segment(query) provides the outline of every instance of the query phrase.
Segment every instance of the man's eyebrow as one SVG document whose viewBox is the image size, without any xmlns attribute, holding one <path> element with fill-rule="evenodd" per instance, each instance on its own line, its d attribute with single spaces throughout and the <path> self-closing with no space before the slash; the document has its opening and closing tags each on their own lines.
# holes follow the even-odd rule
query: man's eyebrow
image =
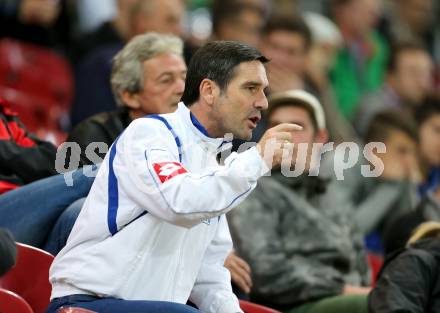
<svg viewBox="0 0 440 313">
<path fill-rule="evenodd" d="M 173 76 L 174 74 L 174 72 L 167 71 L 169 72 L 164 72 L 160 74 L 157 78 L 158 79 L 159 79 L 166 76 Z M 183 70 L 178 73 L 180 74 L 186 74 L 187 72 L 187 70 Z"/>
<path fill-rule="evenodd" d="M 242 86 L 247 87 L 258 87 L 263 86 L 265 85 L 261 82 L 257 81 L 247 81 L 243 83 L 242 82 Z M 267 88 L 267 87 L 268 86 L 264 87 Z"/>
</svg>

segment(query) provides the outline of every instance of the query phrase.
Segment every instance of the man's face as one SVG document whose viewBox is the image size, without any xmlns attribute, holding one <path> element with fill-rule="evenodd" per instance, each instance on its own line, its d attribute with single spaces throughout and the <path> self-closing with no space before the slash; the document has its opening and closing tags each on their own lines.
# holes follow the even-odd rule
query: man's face
<svg viewBox="0 0 440 313">
<path fill-rule="evenodd" d="M 418 162 L 417 143 L 403 131 L 397 130 L 393 130 L 389 134 L 384 142 L 386 149 L 386 153 L 376 155 L 382 160 L 384 167 L 384 172 L 382 173 L 382 177 L 395 180 L 402 180 L 410 177 L 414 171 L 418 169 Z"/>
<path fill-rule="evenodd" d="M 267 99 L 265 93 L 268 83 L 264 66 L 260 61 L 252 61 L 250 62 L 244 62 L 238 65 L 235 69 L 235 74 L 224 91 L 220 91 L 214 102 L 211 115 L 211 119 L 216 121 L 216 129 L 213 135 L 216 137 L 220 137 L 227 133 L 232 133 L 234 137 L 246 140 L 251 139 L 253 130 L 261 118 L 261 111 L 267 109 Z"/>
<path fill-rule="evenodd" d="M 433 82 L 432 74 L 433 70 L 433 64 L 429 55 L 429 54 L 423 51 L 408 51 L 406 52 L 402 52 L 398 57 L 395 72 L 390 74 L 389 75 L 390 82 L 400 97 L 411 103 L 419 103 L 430 89 L 432 88 Z"/>
<path fill-rule="evenodd" d="M 352 0 L 340 8 L 340 14 L 342 25 L 345 29 L 341 29 L 342 33 L 347 32 L 355 36 L 364 36 L 370 33 L 377 22 L 380 15 L 381 9 L 381 0 Z"/>
<path fill-rule="evenodd" d="M 301 130 L 297 130 L 291 133 L 292 137 L 292 142 L 294 145 L 292 158 L 289 165 L 293 165 L 296 163 L 298 157 L 298 162 L 305 162 L 305 168 L 308 172 L 310 168 L 313 143 L 317 142 L 316 139 L 316 132 L 310 114 L 305 108 L 298 106 L 282 106 L 273 111 L 269 118 L 269 127 L 273 127 L 282 123 L 291 123 L 298 124 L 304 128 Z M 307 149 L 298 156 L 298 144 L 307 144 Z"/>
<path fill-rule="evenodd" d="M 144 12 L 140 12 L 133 22 L 133 29 L 134 35 L 141 34 L 150 31 L 166 34 L 173 34 L 179 37 L 182 33 L 182 21 L 184 14 L 184 6 L 182 0 L 156 0 L 151 2 L 151 10 L 147 10 Z"/>
<path fill-rule="evenodd" d="M 174 112 L 177 107 L 177 103 L 179 102 L 184 90 L 186 73 L 186 66 L 181 56 L 168 53 L 159 55 L 144 62 L 143 67 L 143 78 L 144 76 L 143 89 L 137 94 L 136 101 L 137 99 L 136 118 L 147 114 L 161 114 Z"/>
<path fill-rule="evenodd" d="M 255 47 L 257 47 L 260 41 L 261 31 L 263 27 L 263 20 L 261 16 L 257 11 L 248 9 L 249 10 L 244 10 L 234 19 L 226 21 L 219 25 L 218 34 L 219 40 L 228 40 L 239 41 Z"/>
<path fill-rule="evenodd" d="M 421 126 L 419 130 L 419 136 L 421 153 L 424 160 L 427 161 L 429 166 L 440 166 L 440 114 L 435 114 L 426 120 Z"/>
<path fill-rule="evenodd" d="M 264 37 L 261 49 L 264 55 L 272 61 L 268 65 L 269 72 L 271 67 L 279 67 L 289 71 L 297 76 L 302 77 L 305 66 L 307 53 L 306 42 L 303 36 L 299 33 L 282 30 L 277 30 L 268 34 Z"/>
</svg>

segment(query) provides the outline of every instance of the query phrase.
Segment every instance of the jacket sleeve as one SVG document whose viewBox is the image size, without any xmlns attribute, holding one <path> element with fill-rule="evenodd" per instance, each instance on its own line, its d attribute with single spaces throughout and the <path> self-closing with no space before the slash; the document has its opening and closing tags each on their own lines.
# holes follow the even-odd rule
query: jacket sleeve
<svg viewBox="0 0 440 313">
<path fill-rule="evenodd" d="M 121 187 L 132 200 L 152 214 L 171 223 L 189 228 L 207 219 L 221 215 L 227 212 L 243 200 L 256 185 L 258 178 L 268 170 L 255 147 L 239 154 L 235 153 L 227 158 L 223 167 L 218 165 L 206 167 L 202 164 L 206 161 L 206 151 L 196 144 L 191 147 L 182 147 L 182 150 L 189 149 L 198 149 L 198 153 L 191 153 L 195 158 L 185 168 L 180 161 L 176 142 L 171 133 L 160 121 L 149 119 L 137 119 L 129 126 L 120 141 L 116 142 L 120 158 L 116 158 L 114 164 L 115 174 L 124 172 L 121 178 Z M 197 173 L 192 172 L 190 168 L 197 169 Z M 112 146 L 109 159 L 112 159 Z"/>
<path fill-rule="evenodd" d="M 0 276 L 7 272 L 15 263 L 16 255 L 16 245 L 14 240 L 9 232 L 3 229 L 0 229 Z"/>
<path fill-rule="evenodd" d="M 3 172 L 8 172 L 17 175 L 25 183 L 29 183 L 36 180 L 57 174 L 55 169 L 56 147 L 49 142 L 43 141 L 29 134 L 20 123 L 15 123 L 10 125 L 6 125 L 1 121 L 2 134 L 4 129 L 8 128 L 9 139 L 4 136 L 0 139 L 0 167 Z"/>
<path fill-rule="evenodd" d="M 213 239 L 205 253 L 196 281 L 190 296 L 190 300 L 197 305 L 202 312 L 213 313 L 227 313 L 242 312 L 237 298 L 232 292 L 230 272 L 224 266 L 224 262 L 227 256 L 232 250 L 232 242 L 229 231 L 226 218 L 225 216 L 221 216 L 215 238 Z"/>
<path fill-rule="evenodd" d="M 429 301 L 431 277 L 436 277 L 435 268 L 435 258 L 426 251 L 419 250 L 416 252 L 406 251 L 390 263 L 384 270 L 378 281 L 376 286 L 369 296 L 369 312 L 374 313 L 421 313 L 426 312 Z"/>
<path fill-rule="evenodd" d="M 309 256 L 314 253 L 313 247 L 286 254 L 284 235 L 279 232 L 279 225 L 283 223 L 281 215 L 278 210 L 271 209 L 275 200 L 279 203 L 280 199 L 273 199 L 262 198 L 271 194 L 265 190 L 264 193 L 258 188 L 240 205 L 231 213 L 230 223 L 236 249 L 243 258 L 249 262 L 252 270 L 253 288 L 252 292 L 259 299 L 268 304 L 272 303 L 281 306 L 290 306 L 311 300 L 340 294 L 343 288 L 344 282 L 341 274 L 332 267 L 323 263 L 318 259 Z M 333 251 L 327 251 L 328 257 Z"/>
<path fill-rule="evenodd" d="M 374 230 L 386 216 L 390 214 L 392 210 L 402 198 L 408 203 L 412 202 L 410 198 L 411 194 L 409 185 L 403 182 L 378 182 L 377 188 L 372 192 L 360 203 L 356 207 L 355 222 L 359 229 L 365 234 L 367 234 Z M 396 207 L 400 209 L 400 205 Z M 399 213 L 393 212 L 397 215 Z"/>
<path fill-rule="evenodd" d="M 343 194 L 347 199 L 353 208 L 354 215 L 354 221 L 357 227 L 363 234 L 367 234 L 376 229 L 380 223 L 384 222 L 390 216 L 396 216 L 402 214 L 405 210 L 410 209 L 415 205 L 415 186 L 407 182 L 403 182 L 374 178 L 366 178 L 361 175 L 361 165 L 359 162 L 355 167 L 348 169 L 344 175 L 344 179 L 340 184 L 340 189 L 338 193 Z M 370 190 L 370 184 L 375 185 Z"/>
</svg>

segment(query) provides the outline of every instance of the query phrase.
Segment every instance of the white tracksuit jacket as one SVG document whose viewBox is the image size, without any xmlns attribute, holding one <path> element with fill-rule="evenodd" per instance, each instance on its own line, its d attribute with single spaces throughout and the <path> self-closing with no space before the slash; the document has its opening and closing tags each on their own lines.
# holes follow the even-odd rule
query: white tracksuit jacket
<svg viewBox="0 0 440 313">
<path fill-rule="evenodd" d="M 239 154 L 234 153 L 226 159 L 224 166 L 219 166 L 215 158 L 224 140 L 204 136 L 203 127 L 193 119 L 187 107 L 181 102 L 176 112 L 151 118 L 140 118 L 132 122 L 111 147 L 105 158 L 65 247 L 57 256 L 50 270 L 50 280 L 53 286 L 51 299 L 74 294 L 85 294 L 114 297 L 129 300 L 157 300 L 184 303 L 189 299 L 204 312 L 229 313 L 241 311 L 230 286 L 230 273 L 222 265 L 232 246 L 225 214 L 244 199 L 256 185 L 257 180 L 267 169 L 255 147 Z"/>
</svg>

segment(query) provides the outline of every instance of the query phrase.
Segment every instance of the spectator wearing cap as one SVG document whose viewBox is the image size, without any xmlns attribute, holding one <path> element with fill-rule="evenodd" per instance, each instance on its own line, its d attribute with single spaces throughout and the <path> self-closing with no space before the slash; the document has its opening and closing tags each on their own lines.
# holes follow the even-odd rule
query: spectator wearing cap
<svg viewBox="0 0 440 313">
<path fill-rule="evenodd" d="M 251 293 L 252 300 L 292 313 L 304 312 L 311 313 L 323 312 L 328 313 L 361 313 L 367 310 L 366 296 L 369 291 L 369 272 L 363 248 L 362 235 L 353 224 L 352 212 L 344 195 L 339 189 L 335 180 L 322 174 L 312 176 L 319 163 L 312 152 L 312 144 L 321 144 L 327 142 L 327 135 L 324 112 L 318 100 L 309 93 L 299 90 L 292 90 L 281 93 L 273 94 L 269 100 L 268 122 L 272 126 L 282 123 L 298 123 L 304 128 L 292 135 L 294 146 L 292 158 L 284 162 L 280 169 L 272 171 L 272 176 L 261 179 L 255 190 L 228 218 L 238 254 L 248 261 L 252 270 L 253 287 Z M 304 172 L 298 176 L 297 167 L 304 167 Z M 295 167 L 295 172 L 287 173 Z M 301 144 L 307 148 L 298 148 Z"/>
</svg>

